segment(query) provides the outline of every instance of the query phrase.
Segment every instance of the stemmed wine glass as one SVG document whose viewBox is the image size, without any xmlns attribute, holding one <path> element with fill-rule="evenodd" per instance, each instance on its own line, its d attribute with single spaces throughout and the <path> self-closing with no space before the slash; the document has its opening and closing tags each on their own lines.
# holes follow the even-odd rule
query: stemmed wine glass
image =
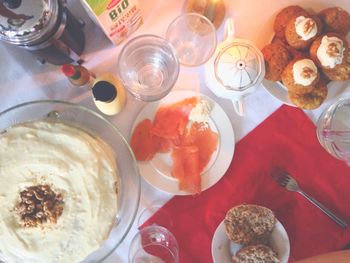
<svg viewBox="0 0 350 263">
<path fill-rule="evenodd" d="M 179 251 L 179 247 L 175 237 L 166 227 L 172 227 L 172 220 L 164 209 L 159 210 L 164 202 L 157 200 L 143 210 L 140 214 L 137 222 L 138 222 L 139 231 L 132 240 L 129 250 L 129 263 L 178 263 Z M 153 225 L 148 225 L 147 221 L 151 215 L 157 211 L 162 214 L 151 224 Z"/>
<path fill-rule="evenodd" d="M 181 64 L 187 66 L 198 66 L 207 62 L 214 53 L 217 43 L 216 31 L 215 27 L 209 19 L 204 16 L 197 13 L 186 13 L 177 17 L 169 26 L 166 33 L 166 38 L 176 50 L 176 54 Z"/>
<path fill-rule="evenodd" d="M 129 263 L 178 263 L 178 244 L 175 237 L 170 231 L 163 227 L 158 225 L 151 225 L 143 228 L 136 234 L 131 243 L 129 250 Z"/>
</svg>

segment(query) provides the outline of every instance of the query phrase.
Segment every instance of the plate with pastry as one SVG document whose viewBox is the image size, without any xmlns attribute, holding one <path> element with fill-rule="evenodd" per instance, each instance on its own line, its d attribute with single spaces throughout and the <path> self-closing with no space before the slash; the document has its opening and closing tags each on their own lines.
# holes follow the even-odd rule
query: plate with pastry
<svg viewBox="0 0 350 263">
<path fill-rule="evenodd" d="M 261 206 L 249 204 L 243 204 L 231 208 L 226 214 L 225 218 L 218 226 L 214 234 L 212 241 L 212 255 L 214 263 L 236 263 L 255 262 L 256 259 L 262 259 L 266 262 L 273 263 L 287 263 L 290 251 L 290 245 L 287 233 L 283 226 L 275 217 L 273 212 L 268 208 Z"/>
<path fill-rule="evenodd" d="M 230 120 L 222 108 L 208 97 L 196 92 L 188 90 L 178 90 L 170 93 L 161 100 L 147 104 L 135 119 L 130 139 L 130 145 L 137 160 L 141 176 L 150 184 L 161 191 L 175 195 L 193 195 L 202 192 L 215 184 L 224 175 L 230 164 L 233 156 L 235 143 L 233 130 Z"/>
<path fill-rule="evenodd" d="M 271 95 L 286 104 L 308 110 L 312 110 L 319 107 L 326 101 L 341 95 L 346 86 L 334 81 L 350 81 L 350 58 L 349 43 L 346 37 L 350 31 L 350 16 L 347 11 L 339 7 L 332 7 L 322 10 L 317 14 L 311 11 L 307 11 L 299 6 L 288 6 L 280 11 L 277 15 L 274 22 L 274 28 L 275 34 L 271 42 L 265 46 L 262 50 L 265 60 L 266 72 L 265 78 L 262 84 Z M 333 17 L 339 17 L 335 21 Z"/>
</svg>

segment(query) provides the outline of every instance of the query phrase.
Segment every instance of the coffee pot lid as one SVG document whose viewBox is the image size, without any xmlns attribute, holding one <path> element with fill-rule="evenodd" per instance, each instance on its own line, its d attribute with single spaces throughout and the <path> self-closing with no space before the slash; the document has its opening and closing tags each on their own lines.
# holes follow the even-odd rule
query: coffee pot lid
<svg viewBox="0 0 350 263">
<path fill-rule="evenodd" d="M 265 66 L 263 56 L 259 49 L 249 42 L 245 40 L 235 39 L 231 44 L 224 46 L 217 55 L 214 63 L 215 75 L 216 79 L 225 87 L 231 90 L 242 91 L 258 84 L 263 80 L 265 73 Z"/>
<path fill-rule="evenodd" d="M 41 36 L 45 35 L 49 29 L 51 30 L 55 23 L 51 18 L 57 14 L 57 0 L 4 0 L 0 2 L 0 39 L 6 42 L 20 45 L 29 43 L 36 40 Z"/>
</svg>

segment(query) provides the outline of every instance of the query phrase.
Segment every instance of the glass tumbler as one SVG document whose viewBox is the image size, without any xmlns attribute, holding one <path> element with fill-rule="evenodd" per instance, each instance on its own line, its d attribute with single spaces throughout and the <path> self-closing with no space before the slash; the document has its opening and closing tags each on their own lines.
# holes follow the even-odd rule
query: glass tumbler
<svg viewBox="0 0 350 263">
<path fill-rule="evenodd" d="M 161 99 L 168 94 L 173 87 L 179 75 L 179 63 L 173 47 L 163 38 L 153 35 L 142 35 L 130 40 L 124 47 L 119 55 L 118 66 L 118 74 L 127 90 L 138 99 L 145 101 L 153 101 Z"/>
<path fill-rule="evenodd" d="M 213 54 L 216 48 L 217 42 L 216 33 L 216 29 L 209 19 L 197 13 L 186 13 L 176 18 L 169 26 L 166 33 L 166 39 L 174 46 L 178 58 L 181 64 L 187 66 L 196 66 L 206 63 Z"/>
<path fill-rule="evenodd" d="M 339 100 L 328 107 L 320 116 L 317 123 L 317 136 L 320 143 L 330 154 L 337 158 L 346 162 L 350 166 L 350 97 L 346 97 Z"/>
<path fill-rule="evenodd" d="M 131 242 L 129 250 L 129 263 L 178 263 L 178 244 L 173 234 L 168 230 L 161 226 L 153 225 L 142 228 L 136 235 Z"/>
<path fill-rule="evenodd" d="M 118 74 L 127 90 L 138 99 L 145 101 L 155 101 L 160 99 L 167 95 L 173 87 L 178 78 L 179 70 L 179 63 L 173 47 L 168 42 L 168 41 L 158 36 L 152 35 L 142 35 L 130 40 L 122 49 L 118 61 Z"/>
</svg>

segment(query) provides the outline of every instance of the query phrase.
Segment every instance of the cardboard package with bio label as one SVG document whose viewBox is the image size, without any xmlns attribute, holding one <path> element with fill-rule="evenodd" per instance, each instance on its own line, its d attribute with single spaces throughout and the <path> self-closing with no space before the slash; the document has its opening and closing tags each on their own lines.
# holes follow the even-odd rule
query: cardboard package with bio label
<svg viewBox="0 0 350 263">
<path fill-rule="evenodd" d="M 120 44 L 124 40 L 141 26 L 143 22 L 142 16 L 138 0 L 81 0 L 82 4 L 88 12 L 89 16 L 97 23 L 100 25 L 104 32 L 112 42 L 116 45 Z"/>
</svg>

